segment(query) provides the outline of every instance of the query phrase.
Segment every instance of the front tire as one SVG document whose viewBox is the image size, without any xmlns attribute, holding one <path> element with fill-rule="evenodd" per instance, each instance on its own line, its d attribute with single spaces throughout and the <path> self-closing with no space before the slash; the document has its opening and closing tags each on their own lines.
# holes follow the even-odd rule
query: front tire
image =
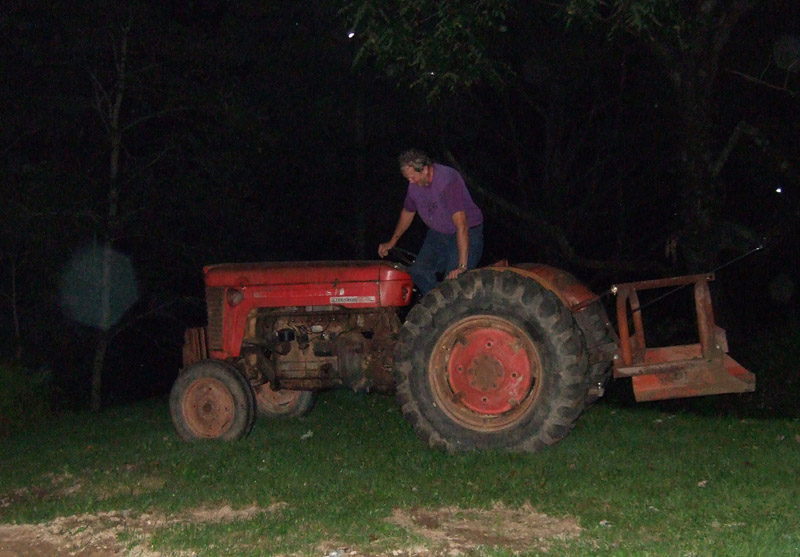
<svg viewBox="0 0 800 557">
<path fill-rule="evenodd" d="M 315 399 L 315 393 L 311 391 L 302 391 L 282 389 L 273 390 L 269 381 L 255 388 L 255 395 L 259 415 L 268 418 L 292 418 L 306 415 L 314 405 Z"/>
<path fill-rule="evenodd" d="M 532 279 L 511 270 L 481 269 L 464 274 L 457 280 L 447 281 L 424 297 L 411 311 L 400 333 L 394 356 L 399 399 L 405 416 L 420 437 L 433 447 L 454 451 L 489 449 L 535 452 L 562 439 L 573 427 L 584 406 L 588 364 L 584 339 L 569 311 L 554 294 Z"/>
<path fill-rule="evenodd" d="M 205 439 L 237 440 L 249 434 L 255 421 L 255 398 L 250 384 L 236 368 L 222 361 L 210 360 L 203 360 L 186 367 L 179 376 L 172 388 L 170 396 L 170 410 L 172 419 L 179 436 L 186 441 Z"/>
</svg>

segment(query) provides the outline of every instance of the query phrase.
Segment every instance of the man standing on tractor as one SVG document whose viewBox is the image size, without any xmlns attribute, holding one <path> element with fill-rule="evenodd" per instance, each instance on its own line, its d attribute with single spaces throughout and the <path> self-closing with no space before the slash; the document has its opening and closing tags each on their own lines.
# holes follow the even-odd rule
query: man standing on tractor
<svg viewBox="0 0 800 557">
<path fill-rule="evenodd" d="M 390 240 L 379 245 L 378 253 L 381 258 L 385 257 L 409 227 L 418 211 L 428 229 L 425 239 L 414 263 L 408 271 L 422 295 L 436 287 L 438 273 L 443 273 L 447 279 L 457 278 L 462 272 L 476 267 L 482 254 L 483 246 L 483 214 L 472 199 L 460 174 L 453 168 L 434 162 L 427 154 L 419 150 L 412 149 L 402 153 L 398 158 L 401 173 L 408 181 L 408 187 L 404 203 L 394 232 Z"/>
</svg>

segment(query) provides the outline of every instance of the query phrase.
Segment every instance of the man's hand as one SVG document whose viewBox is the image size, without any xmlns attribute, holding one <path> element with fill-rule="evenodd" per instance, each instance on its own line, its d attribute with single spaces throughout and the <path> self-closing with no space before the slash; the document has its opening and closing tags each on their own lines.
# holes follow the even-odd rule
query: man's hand
<svg viewBox="0 0 800 557">
<path fill-rule="evenodd" d="M 449 279 L 453 279 L 457 278 L 461 274 L 467 270 L 461 267 L 456 267 L 458 268 L 454 269 L 447 274 L 446 278 Z"/>
<path fill-rule="evenodd" d="M 396 244 L 411 224 L 416 213 L 407 210 L 404 208 L 401 210 L 395 230 L 390 240 L 386 242 L 379 244 L 378 249 L 378 254 L 383 259 Z"/>
<path fill-rule="evenodd" d="M 395 243 L 390 241 L 383 243 L 379 244 L 378 249 L 378 253 L 381 258 L 383 258 L 387 256 L 390 250 L 394 247 Z"/>
</svg>

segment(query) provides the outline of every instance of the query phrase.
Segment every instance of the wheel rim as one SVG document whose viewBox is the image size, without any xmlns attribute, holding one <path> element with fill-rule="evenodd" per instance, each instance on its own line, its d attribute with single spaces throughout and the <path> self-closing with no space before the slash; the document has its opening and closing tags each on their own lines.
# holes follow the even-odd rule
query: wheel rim
<svg viewBox="0 0 800 557">
<path fill-rule="evenodd" d="M 527 415 L 536 398 L 541 384 L 541 366 L 537 349 L 529 335 L 510 321 L 494 316 L 476 316 L 464 319 L 449 327 L 440 338 L 430 360 L 428 375 L 437 403 L 452 419 L 461 425 L 478 431 L 492 431 L 504 428 Z"/>
<path fill-rule="evenodd" d="M 182 410 L 186 423 L 198 437 L 211 438 L 217 438 L 224 434 L 231 426 L 234 420 L 235 406 L 233 395 L 221 381 L 213 378 L 203 378 L 196 381 L 187 389 L 182 405 Z"/>
<path fill-rule="evenodd" d="M 302 391 L 284 389 L 274 390 L 268 382 L 255 389 L 257 404 L 262 411 L 269 413 L 283 413 L 291 411 L 297 404 L 300 397 L 303 393 Z"/>
</svg>

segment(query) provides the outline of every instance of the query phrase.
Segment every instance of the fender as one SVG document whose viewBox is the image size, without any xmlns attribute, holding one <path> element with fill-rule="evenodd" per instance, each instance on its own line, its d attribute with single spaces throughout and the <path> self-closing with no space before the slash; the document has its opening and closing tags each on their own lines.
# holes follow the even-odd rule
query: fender
<svg viewBox="0 0 800 557">
<path fill-rule="evenodd" d="M 584 284 L 573 275 L 563 270 L 547 265 L 535 263 L 520 263 L 513 266 L 494 265 L 489 266 L 497 270 L 515 272 L 535 280 L 545 288 L 555 294 L 567 308 L 573 308 L 589 300 L 596 298 L 595 294 Z"/>
</svg>

